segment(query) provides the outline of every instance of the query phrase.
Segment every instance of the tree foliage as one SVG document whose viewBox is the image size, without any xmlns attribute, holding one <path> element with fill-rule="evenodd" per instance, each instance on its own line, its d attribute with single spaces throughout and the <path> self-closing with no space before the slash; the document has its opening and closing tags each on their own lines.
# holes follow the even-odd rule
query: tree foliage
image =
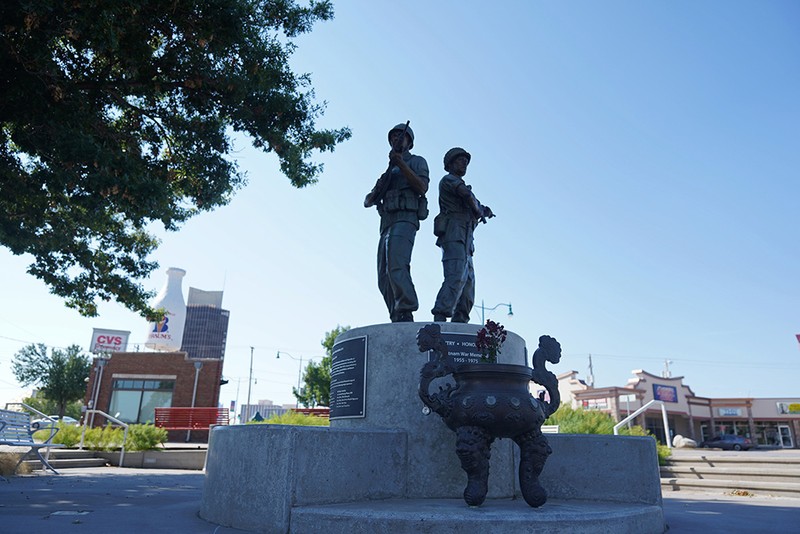
<svg viewBox="0 0 800 534">
<path fill-rule="evenodd" d="M 5 0 L 0 3 L 0 243 L 16 254 L 31 254 L 34 260 L 27 270 L 83 315 L 97 315 L 97 300 L 114 300 L 146 315 L 148 294 L 138 282 L 158 266 L 147 258 L 159 243 L 148 227 L 155 223 L 173 231 L 194 214 L 224 205 L 245 180 L 230 156 L 232 132 L 246 133 L 257 148 L 277 154 L 282 171 L 297 188 L 315 182 L 322 166 L 311 161 L 313 151 L 329 151 L 351 135 L 348 129 L 322 130 L 314 126 L 325 105 L 316 103 L 308 75 L 294 73 L 287 64 L 294 47 L 292 39 L 334 14 L 329 0 L 298 6 L 294 0 L 133 0 L 119 1 Z"/>
<path fill-rule="evenodd" d="M 334 342 L 338 336 L 350 329 L 349 325 L 344 327 L 338 325 L 335 329 L 326 333 L 321 343 L 325 350 L 326 354 L 319 363 L 313 361 L 308 364 L 303 375 L 304 385 L 299 392 L 293 387 L 293 393 L 297 400 L 305 407 L 330 406 L 331 366 Z"/>
<path fill-rule="evenodd" d="M 36 385 L 42 395 L 56 403 L 57 414 L 61 417 L 65 415 L 67 406 L 70 402 L 83 398 L 86 391 L 86 380 L 89 375 L 91 364 L 89 357 L 80 353 L 82 349 L 76 345 L 72 345 L 64 350 L 54 348 L 48 357 L 46 345 L 41 344 L 35 345 L 31 344 L 25 347 L 16 353 L 12 360 L 12 371 L 19 382 L 24 386 Z"/>
</svg>

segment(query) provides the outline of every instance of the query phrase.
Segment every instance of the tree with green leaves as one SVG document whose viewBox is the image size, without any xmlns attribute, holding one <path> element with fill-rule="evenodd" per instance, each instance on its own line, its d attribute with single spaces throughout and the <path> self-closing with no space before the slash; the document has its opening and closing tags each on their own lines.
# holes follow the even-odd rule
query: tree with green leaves
<svg viewBox="0 0 800 534">
<path fill-rule="evenodd" d="M 16 378 L 23 386 L 27 387 L 32 385 L 36 386 L 44 397 L 56 403 L 57 413 L 61 418 L 65 415 L 68 403 L 84 398 L 91 365 L 90 358 L 82 353 L 82 349 L 77 345 L 72 345 L 63 350 L 53 347 L 48 357 L 46 345 L 40 344 L 33 344 L 25 347 L 16 353 L 12 360 L 12 370 Z"/>
<path fill-rule="evenodd" d="M 337 337 L 350 329 L 350 326 L 338 326 L 334 329 L 326 333 L 321 343 L 325 350 L 326 354 L 319 363 L 311 361 L 306 367 L 303 376 L 304 385 L 300 391 L 293 387 L 293 393 L 299 403 L 305 407 L 330 406 L 331 364 L 334 344 Z"/>
<path fill-rule="evenodd" d="M 233 132 L 247 135 L 258 149 L 277 155 L 281 170 L 297 188 L 315 182 L 323 167 L 311 161 L 313 151 L 331 151 L 351 134 L 347 128 L 324 130 L 314 126 L 325 105 L 316 103 L 308 75 L 293 73 L 288 62 L 295 45 L 291 39 L 311 30 L 313 23 L 333 18 L 332 4 L 325 0 L 301 6 L 293 0 L 133 0 L 121 1 L 4 0 L 0 7 L 0 243 L 15 254 L 30 254 L 34 259 L 27 272 L 44 281 L 70 307 L 89 317 L 97 314 L 97 301 L 114 299 L 130 309 L 152 317 L 147 301 L 152 295 L 138 283 L 159 265 L 147 258 L 159 243 L 150 230 L 155 223 L 172 232 L 193 215 L 225 205 L 246 180 L 231 157 Z"/>
</svg>

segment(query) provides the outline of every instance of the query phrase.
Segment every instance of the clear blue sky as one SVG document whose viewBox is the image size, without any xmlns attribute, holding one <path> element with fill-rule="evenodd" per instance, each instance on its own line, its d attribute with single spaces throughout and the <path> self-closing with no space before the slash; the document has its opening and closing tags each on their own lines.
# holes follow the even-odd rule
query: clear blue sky
<svg viewBox="0 0 800 534">
<path fill-rule="evenodd" d="M 507 318 L 502 307 L 487 315 L 524 337 L 533 349 L 540 334 L 551 334 L 562 342 L 564 357 L 554 371 L 578 370 L 583 378 L 592 353 L 596 386 L 623 386 L 635 368 L 659 374 L 669 358 L 672 371 L 703 397 L 800 397 L 800 349 L 794 335 L 800 332 L 800 21 L 800 4 L 793 1 L 739 2 L 481 2 L 412 0 L 403 3 L 338 1 L 335 19 L 300 38 L 292 62 L 297 71 L 311 73 L 318 100 L 329 102 L 320 127 L 351 126 L 354 138 L 324 157 L 325 171 L 317 185 L 296 191 L 279 172 L 275 157 L 257 152 L 242 138 L 235 156 L 250 182 L 228 206 L 190 221 L 180 232 L 167 234 L 154 257 L 162 266 L 144 285 L 158 291 L 170 265 L 186 269 L 184 289 L 225 290 L 224 305 L 231 313 L 222 403 L 235 399 L 240 380 L 239 402 L 246 397 L 250 347 L 255 347 L 253 398 L 291 403 L 300 362 L 274 356 L 280 350 L 305 359 L 323 354 L 319 340 L 336 325 L 361 326 L 388 321 L 376 284 L 375 264 L 379 216 L 362 207 L 363 198 L 387 164 L 387 129 L 408 119 L 416 133 L 414 152 L 427 158 L 434 186 L 428 200 L 435 206 L 444 152 L 457 145 L 473 154 L 466 180 L 498 216 L 476 230 L 477 299 L 487 305 L 512 302 L 515 315 Z M 144 342 L 146 323 L 114 303 L 101 306 L 100 318 L 83 319 L 50 294 L 42 283 L 24 273 L 30 259 L 0 250 L 3 308 L 0 312 L 0 401 L 22 394 L 9 368 L 12 355 L 29 341 L 64 347 L 74 342 L 88 348 L 92 327 L 132 330 L 131 343 Z M 417 320 L 427 320 L 443 274 L 430 216 L 419 231 L 411 268 L 422 305 Z"/>
</svg>

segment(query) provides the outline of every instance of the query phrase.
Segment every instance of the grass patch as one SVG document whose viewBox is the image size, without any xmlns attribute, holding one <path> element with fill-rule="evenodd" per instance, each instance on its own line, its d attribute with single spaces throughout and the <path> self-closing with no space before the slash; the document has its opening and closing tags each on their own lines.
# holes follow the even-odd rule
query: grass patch
<svg viewBox="0 0 800 534">
<path fill-rule="evenodd" d="M 328 418 L 313 416 L 290 411 L 283 414 L 274 416 L 269 419 L 260 422 L 252 421 L 245 424 L 277 424 L 284 425 L 307 426 L 329 426 L 330 423 Z"/>
</svg>

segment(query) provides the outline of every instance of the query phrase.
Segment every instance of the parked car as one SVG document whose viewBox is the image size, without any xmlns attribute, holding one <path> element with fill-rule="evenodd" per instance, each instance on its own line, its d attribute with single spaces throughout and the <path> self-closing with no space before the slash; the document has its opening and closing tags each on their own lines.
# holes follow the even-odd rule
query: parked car
<svg viewBox="0 0 800 534">
<path fill-rule="evenodd" d="M 65 416 L 61 418 L 57 415 L 51 415 L 47 417 L 51 418 L 49 419 L 36 419 L 31 421 L 32 425 L 37 424 L 39 428 L 51 425 L 52 423 L 51 419 L 58 423 L 60 419 L 64 424 L 77 426 L 80 424 L 79 421 L 69 416 Z"/>
<path fill-rule="evenodd" d="M 703 441 L 700 446 L 704 448 L 719 448 L 725 450 L 734 450 L 738 451 L 743 450 L 748 450 L 756 446 L 750 439 L 743 436 L 727 434 L 716 436 L 708 440 Z"/>
</svg>

